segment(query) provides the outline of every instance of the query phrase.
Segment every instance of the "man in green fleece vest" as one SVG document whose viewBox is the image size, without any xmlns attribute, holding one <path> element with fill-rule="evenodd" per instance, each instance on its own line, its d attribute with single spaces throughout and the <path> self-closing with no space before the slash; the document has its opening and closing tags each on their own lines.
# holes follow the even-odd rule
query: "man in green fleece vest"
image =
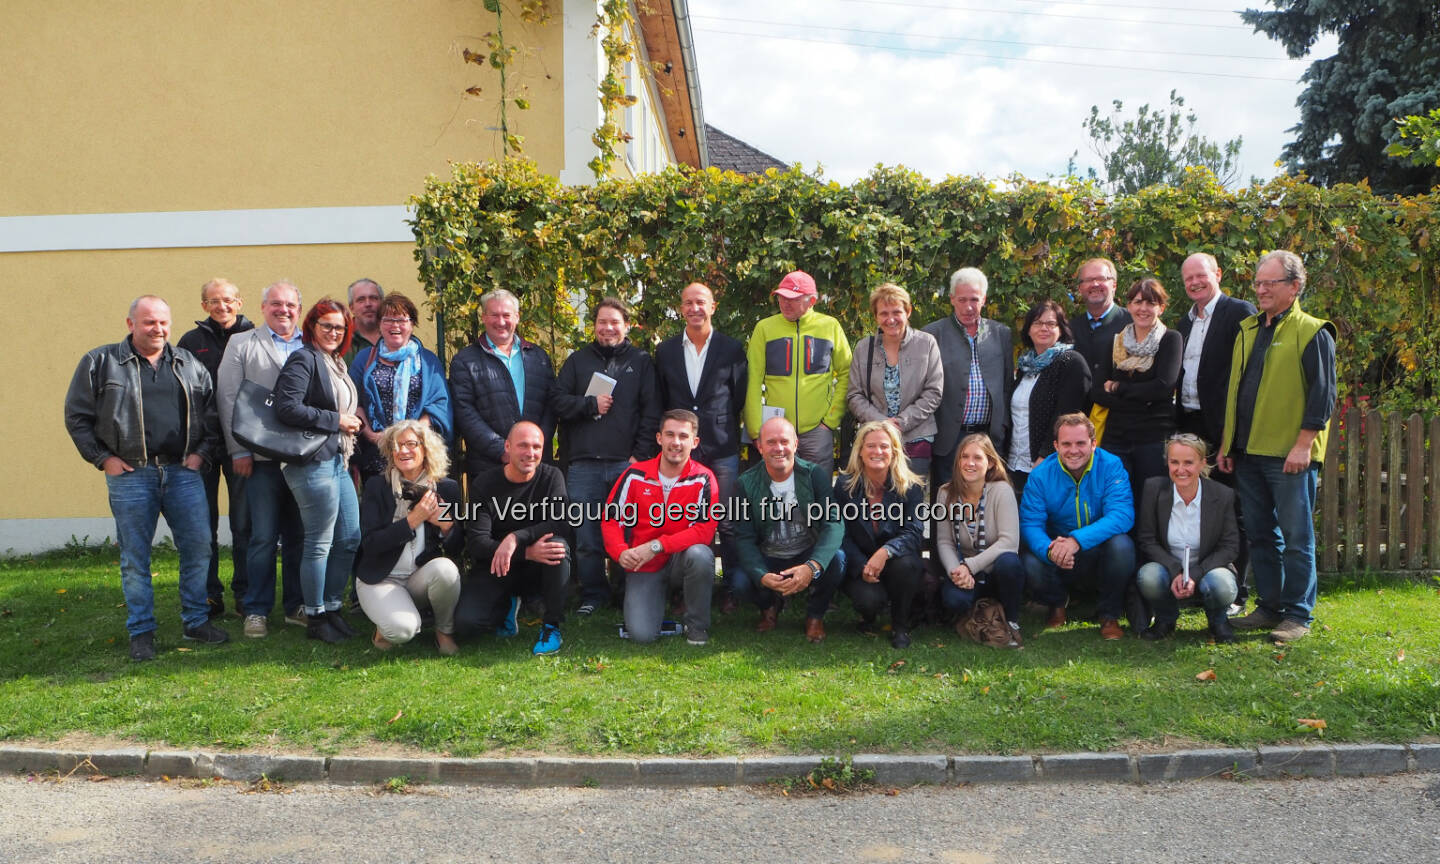
<svg viewBox="0 0 1440 864">
<path fill-rule="evenodd" d="M 1242 320 L 1234 345 L 1222 444 L 1217 462 L 1221 471 L 1234 472 L 1250 548 L 1258 604 L 1250 614 L 1230 620 L 1236 629 L 1271 629 L 1270 639 L 1281 644 L 1309 635 L 1317 587 L 1313 514 L 1319 465 L 1323 460 L 1336 391 L 1335 330 L 1331 323 L 1303 313 L 1298 301 L 1307 275 L 1300 257 L 1284 250 L 1268 253 L 1258 261 L 1254 282 L 1258 314 Z"/>
</svg>

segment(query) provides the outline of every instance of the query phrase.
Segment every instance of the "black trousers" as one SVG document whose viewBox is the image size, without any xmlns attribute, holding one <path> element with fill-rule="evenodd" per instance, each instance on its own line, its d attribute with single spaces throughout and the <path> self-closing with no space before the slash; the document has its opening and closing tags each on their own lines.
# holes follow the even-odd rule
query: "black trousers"
<svg viewBox="0 0 1440 864">
<path fill-rule="evenodd" d="M 845 555 L 845 590 L 859 615 L 866 620 L 873 620 L 889 601 L 892 630 L 909 630 L 912 606 L 922 584 L 922 559 L 917 555 L 905 555 L 889 559 L 881 570 L 878 583 L 865 582 L 861 575 L 867 557 Z"/>
<path fill-rule="evenodd" d="M 570 561 L 568 556 L 557 564 L 548 565 L 523 559 L 524 549 L 517 550 L 509 572 L 503 577 L 496 577 L 483 567 L 475 567 L 462 581 L 461 592 L 455 613 L 455 638 L 461 639 L 493 632 L 506 614 L 510 598 L 539 593 L 544 601 L 543 623 L 558 627 L 562 623 L 566 591 L 570 577 Z"/>
</svg>

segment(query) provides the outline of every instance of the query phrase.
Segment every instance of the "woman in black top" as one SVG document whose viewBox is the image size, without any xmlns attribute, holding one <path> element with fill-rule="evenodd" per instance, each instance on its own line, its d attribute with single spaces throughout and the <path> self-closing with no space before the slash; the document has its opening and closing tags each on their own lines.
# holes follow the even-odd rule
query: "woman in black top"
<svg viewBox="0 0 1440 864">
<path fill-rule="evenodd" d="M 1111 351 L 1101 357 L 1098 376 L 1091 386 L 1091 399 L 1109 410 L 1100 446 L 1120 457 L 1130 477 L 1133 499 L 1139 502 L 1145 479 L 1166 475 L 1164 442 L 1175 430 L 1174 392 L 1179 380 L 1184 347 L 1180 332 L 1166 328 L 1160 320 L 1169 297 L 1159 280 L 1145 277 L 1130 286 L 1127 308 L 1133 318 L 1114 339 Z"/>
<path fill-rule="evenodd" d="M 1054 450 L 1054 420 L 1062 414 L 1085 411 L 1088 403 L 1091 377 L 1089 366 L 1082 355 L 1073 348 L 1074 339 L 1064 312 L 1058 303 L 1048 299 L 1037 302 L 1027 313 L 1021 331 L 1021 338 L 1027 350 L 1019 357 L 1011 400 L 1011 434 L 1005 462 L 1017 498 L 1021 496 L 1030 471 Z"/>
</svg>

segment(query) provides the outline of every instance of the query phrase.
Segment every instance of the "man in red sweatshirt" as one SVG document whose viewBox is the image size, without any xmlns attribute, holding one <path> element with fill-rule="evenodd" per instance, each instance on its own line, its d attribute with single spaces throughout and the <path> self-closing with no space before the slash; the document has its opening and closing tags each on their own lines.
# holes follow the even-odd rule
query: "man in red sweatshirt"
<svg viewBox="0 0 1440 864">
<path fill-rule="evenodd" d="M 685 630 L 689 644 L 704 645 L 708 640 L 715 557 L 711 545 L 717 527 L 717 482 L 711 470 L 689 458 L 698 441 L 699 418 L 689 410 L 677 409 L 665 412 L 656 438 L 662 450 L 659 456 L 632 464 L 623 471 L 612 489 L 605 510 L 602 531 L 606 552 L 625 570 L 624 625 L 634 642 L 652 642 L 658 638 L 665 609 L 667 589 L 672 584 L 683 585 Z"/>
</svg>

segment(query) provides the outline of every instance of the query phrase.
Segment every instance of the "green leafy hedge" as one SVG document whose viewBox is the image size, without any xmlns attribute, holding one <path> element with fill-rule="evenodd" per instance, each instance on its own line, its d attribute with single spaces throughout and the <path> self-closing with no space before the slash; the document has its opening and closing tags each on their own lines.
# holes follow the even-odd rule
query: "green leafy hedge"
<svg viewBox="0 0 1440 864">
<path fill-rule="evenodd" d="M 1440 231 L 1436 195 L 1397 199 L 1375 196 L 1362 184 L 1323 189 L 1289 176 L 1230 193 L 1204 169 L 1193 169 L 1179 187 L 1156 186 L 1132 196 L 1109 198 L 1090 184 L 952 177 L 937 183 L 904 168 L 877 167 L 871 175 L 847 186 L 792 169 L 758 176 L 680 169 L 584 187 L 566 187 L 524 159 L 456 165 L 449 180 L 429 178 L 424 193 L 412 199 L 421 275 L 433 307 L 444 313 L 448 342 L 459 347 L 479 330 L 478 295 L 501 286 L 522 297 L 524 333 L 561 354 L 589 338 L 581 314 L 589 301 L 613 292 L 633 304 L 641 328 L 631 335 L 640 344 L 676 333 L 683 326 L 674 310 L 681 287 L 695 279 L 710 284 L 719 300 L 716 326 L 740 339 L 776 307 L 768 294 L 786 271 L 804 268 L 820 283 L 823 310 L 839 317 L 856 337 L 871 326 L 868 292 L 885 280 L 907 287 L 915 299 L 917 325 L 947 313 L 947 274 L 960 266 L 978 266 L 990 277 L 988 316 L 1016 324 L 1033 301 L 1049 296 L 1074 309 L 1070 278 L 1081 260 L 1103 254 L 1119 263 L 1121 292 L 1137 277 L 1155 274 L 1172 294 L 1166 318 L 1172 321 L 1188 307 L 1178 269 L 1189 252 L 1209 251 L 1219 259 L 1227 292 L 1254 299 L 1250 284 L 1256 259 L 1268 249 L 1287 248 L 1303 256 L 1310 274 L 1304 305 L 1337 324 L 1342 395 L 1369 395 L 1384 408 L 1440 414 L 1440 297 L 1436 291 L 1437 252 L 1430 239 Z"/>
</svg>

